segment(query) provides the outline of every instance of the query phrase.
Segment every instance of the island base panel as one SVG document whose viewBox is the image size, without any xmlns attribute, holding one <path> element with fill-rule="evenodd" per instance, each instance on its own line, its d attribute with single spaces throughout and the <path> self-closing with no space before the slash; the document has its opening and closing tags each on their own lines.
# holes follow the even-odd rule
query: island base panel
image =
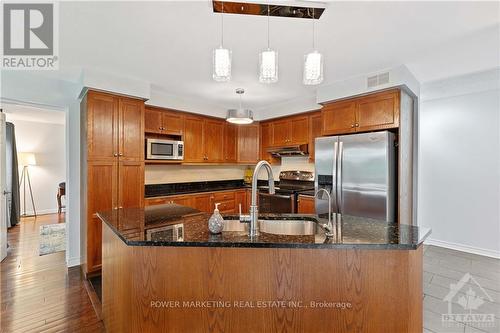
<svg viewBox="0 0 500 333">
<path fill-rule="evenodd" d="M 306 249 L 280 248 L 247 248 L 127 246 L 107 225 L 103 223 L 103 278 L 103 316 L 107 332 L 318 332 L 422 332 L 422 245 L 415 250 Z"/>
</svg>

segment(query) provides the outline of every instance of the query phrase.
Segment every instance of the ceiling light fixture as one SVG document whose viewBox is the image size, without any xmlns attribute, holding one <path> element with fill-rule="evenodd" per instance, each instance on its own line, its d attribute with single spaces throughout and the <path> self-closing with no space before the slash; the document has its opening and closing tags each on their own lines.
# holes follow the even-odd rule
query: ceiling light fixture
<svg viewBox="0 0 500 333">
<path fill-rule="evenodd" d="M 240 88 L 236 88 L 236 92 L 239 96 L 239 108 L 237 109 L 228 109 L 227 114 L 226 121 L 236 124 L 249 124 L 253 123 L 253 113 L 251 110 L 247 109 L 243 109 L 242 104 L 242 94 L 244 94 L 244 89 Z"/>
<path fill-rule="evenodd" d="M 267 25 L 267 49 L 263 51 L 259 54 L 259 81 L 262 83 L 274 83 L 278 81 L 278 52 L 271 49 L 270 46 L 270 37 L 269 33 L 270 19 L 270 7 L 268 4 L 267 9 L 267 16 L 268 20 Z"/>
<path fill-rule="evenodd" d="M 312 19 L 313 29 L 313 39 L 312 43 L 313 47 L 313 51 L 309 53 L 304 56 L 303 82 L 303 84 L 308 85 L 315 85 L 320 84 L 323 80 L 323 58 L 322 54 L 318 52 L 315 48 L 315 18 Z M 313 16 L 314 18 L 314 7 L 313 9 Z"/>
<path fill-rule="evenodd" d="M 231 77 L 231 50 L 223 47 L 224 39 L 224 2 L 222 2 L 221 21 L 221 46 L 213 50 L 213 79 L 218 82 L 226 82 L 230 81 Z"/>
</svg>

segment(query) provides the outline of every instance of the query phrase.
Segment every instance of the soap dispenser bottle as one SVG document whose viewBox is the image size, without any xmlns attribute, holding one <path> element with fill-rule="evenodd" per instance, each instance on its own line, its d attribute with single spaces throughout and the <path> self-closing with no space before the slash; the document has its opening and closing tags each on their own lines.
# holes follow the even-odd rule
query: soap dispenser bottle
<svg viewBox="0 0 500 333">
<path fill-rule="evenodd" d="M 209 230 L 212 234 L 218 234 L 222 232 L 223 228 L 224 221 L 222 217 L 219 212 L 218 206 L 221 204 L 216 202 L 214 211 L 208 222 L 208 226 Z"/>
</svg>

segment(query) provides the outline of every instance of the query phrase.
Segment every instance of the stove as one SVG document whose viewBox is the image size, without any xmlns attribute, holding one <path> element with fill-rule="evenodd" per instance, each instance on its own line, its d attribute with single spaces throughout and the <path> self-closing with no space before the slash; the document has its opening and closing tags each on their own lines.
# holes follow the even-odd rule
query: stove
<svg viewBox="0 0 500 333">
<path fill-rule="evenodd" d="M 297 206 L 298 194 L 304 191 L 314 190 L 314 173 L 307 171 L 281 171 L 279 178 L 279 184 L 275 188 L 275 194 L 271 196 L 268 192 L 268 186 L 259 186 L 259 212 L 266 213 L 297 213 Z"/>
</svg>

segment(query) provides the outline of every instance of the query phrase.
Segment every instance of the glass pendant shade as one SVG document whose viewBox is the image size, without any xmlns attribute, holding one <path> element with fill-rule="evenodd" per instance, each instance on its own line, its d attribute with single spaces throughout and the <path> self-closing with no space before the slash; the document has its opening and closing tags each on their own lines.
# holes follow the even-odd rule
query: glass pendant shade
<svg viewBox="0 0 500 333">
<path fill-rule="evenodd" d="M 226 82 L 230 81 L 231 77 L 231 50 L 222 47 L 222 46 L 213 50 L 213 80 L 220 82 Z"/>
<path fill-rule="evenodd" d="M 278 52 L 270 49 L 266 49 L 268 50 L 262 51 L 259 55 L 259 81 L 262 83 L 273 83 L 278 81 Z"/>
<path fill-rule="evenodd" d="M 226 121 L 236 124 L 249 124 L 253 123 L 253 113 L 251 110 L 245 109 L 228 109 L 227 114 Z"/>
<path fill-rule="evenodd" d="M 309 53 L 304 56 L 303 84 L 308 85 L 315 85 L 320 84 L 323 80 L 323 59 L 322 54 L 316 51 L 312 51 L 314 52 Z"/>
</svg>

